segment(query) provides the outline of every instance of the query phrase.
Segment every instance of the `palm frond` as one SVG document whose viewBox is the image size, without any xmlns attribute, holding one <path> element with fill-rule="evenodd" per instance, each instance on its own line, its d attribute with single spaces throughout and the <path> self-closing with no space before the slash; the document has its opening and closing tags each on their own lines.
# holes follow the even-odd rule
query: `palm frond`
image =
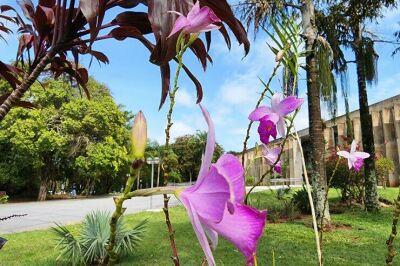
<svg viewBox="0 0 400 266">
<path fill-rule="evenodd" d="M 134 252 L 135 249 L 142 240 L 144 235 L 147 221 L 147 219 L 142 221 L 130 229 L 127 224 L 123 222 L 122 222 L 118 225 L 119 229 L 116 237 L 117 239 L 117 243 L 118 243 L 116 248 L 117 252 L 121 254 L 130 253 Z"/>
<path fill-rule="evenodd" d="M 108 242 L 110 234 L 110 221 L 111 217 L 110 213 L 103 211 L 95 211 L 86 215 L 86 216 L 82 224 L 80 233 L 78 238 L 74 237 L 73 235 L 66 227 L 56 224 L 57 226 L 52 229 L 58 238 L 58 242 L 56 248 L 60 248 L 60 253 L 57 260 L 63 258 L 69 261 L 74 265 L 82 265 L 103 264 L 107 257 L 106 246 Z M 145 232 L 145 225 L 147 220 L 142 221 L 131 228 L 124 221 L 123 217 L 120 218 L 117 224 L 116 249 L 117 254 L 121 255 L 123 254 L 132 253 L 142 240 Z"/>
<path fill-rule="evenodd" d="M 363 38 L 363 62 L 366 76 L 366 80 L 370 85 L 373 83 L 376 85 L 378 81 L 378 59 L 379 57 L 374 47 L 374 42 L 372 39 L 368 38 Z"/>
<path fill-rule="evenodd" d="M 275 55 L 277 61 L 280 60 L 284 66 L 283 71 L 283 92 L 287 95 L 297 95 L 298 91 L 297 80 L 298 80 L 299 58 L 303 56 L 301 49 L 303 41 L 301 37 L 301 26 L 297 21 L 297 17 L 293 15 L 289 17 L 283 12 L 276 18 L 271 18 L 270 21 L 273 31 L 267 30 L 265 27 L 264 30 L 271 39 L 272 44 L 267 44 Z"/>
<path fill-rule="evenodd" d="M 84 264 L 81 244 L 79 242 L 67 228 L 61 225 L 56 223 L 56 227 L 51 228 L 56 236 L 57 238 L 57 244 L 55 248 L 60 249 L 60 253 L 56 260 L 62 259 L 62 257 L 66 258 L 74 265 L 82 265 Z"/>
<path fill-rule="evenodd" d="M 318 71 L 318 81 L 320 93 L 321 98 L 326 105 L 331 117 L 335 118 L 337 114 L 337 88 L 334 76 L 332 72 L 331 65 L 333 58 L 333 52 L 329 43 L 321 36 L 317 37 L 316 50 Z"/>
</svg>

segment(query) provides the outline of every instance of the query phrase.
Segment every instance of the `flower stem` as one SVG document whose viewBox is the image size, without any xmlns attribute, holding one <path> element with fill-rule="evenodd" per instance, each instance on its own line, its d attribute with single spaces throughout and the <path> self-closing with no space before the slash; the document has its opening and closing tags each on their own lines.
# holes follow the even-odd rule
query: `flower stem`
<svg viewBox="0 0 400 266">
<path fill-rule="evenodd" d="M 273 94 L 269 87 L 270 87 L 270 84 L 275 76 L 276 76 L 277 71 L 280 67 L 281 66 L 281 62 L 280 60 L 274 68 L 271 75 L 268 80 L 264 87 L 264 89 L 260 95 L 260 96 L 256 104 L 255 108 L 258 108 L 265 97 L 267 92 L 269 92 L 272 94 Z M 250 121 L 248 125 L 245 138 L 243 143 L 242 158 L 242 165 L 244 168 L 245 158 L 245 154 L 247 150 L 247 143 L 250 137 L 250 132 L 253 122 L 254 121 Z"/>
<path fill-rule="evenodd" d="M 338 157 L 334 170 L 327 183 L 327 189 L 325 195 L 324 201 L 323 210 L 321 217 L 319 228 L 319 236 L 321 248 L 321 255 L 323 252 L 323 238 L 324 222 L 325 212 L 328 201 L 328 196 L 331 183 L 338 169 L 341 159 L 341 157 Z"/>
<path fill-rule="evenodd" d="M 392 228 L 391 233 L 387 241 L 386 241 L 388 252 L 388 253 L 386 257 L 386 265 L 391 266 L 393 265 L 393 261 L 394 257 L 399 253 L 395 250 L 393 243 L 397 235 L 397 226 L 400 214 L 400 190 L 398 196 L 395 202 L 395 207 L 393 212 L 392 221 Z"/>
<path fill-rule="evenodd" d="M 183 54 L 190 44 L 183 44 L 184 40 L 183 36 L 178 37 L 178 42 L 177 47 L 181 48 L 177 50 L 177 56 L 178 64 L 175 75 L 173 88 L 169 95 L 170 102 L 169 109 L 167 116 L 167 126 L 165 130 L 166 138 L 164 150 L 164 158 L 167 158 L 169 155 L 170 131 L 173 124 L 172 121 L 172 116 L 175 103 L 175 96 L 178 89 L 178 85 L 179 75 L 182 68 L 183 62 Z M 165 220 L 167 227 L 170 241 L 170 245 L 172 250 L 173 256 L 171 257 L 175 266 L 179 266 L 180 264 L 178 253 L 176 246 L 174 234 L 175 234 L 172 224 L 170 220 L 169 209 L 168 205 L 170 197 L 167 196 L 167 194 L 163 194 L 164 202 L 164 206 L 163 211 L 165 216 Z M 168 183 L 169 172 L 168 165 L 164 163 L 163 167 L 164 173 L 164 185 L 166 186 Z"/>
<path fill-rule="evenodd" d="M 136 175 L 139 171 L 144 163 L 143 159 L 138 159 L 133 162 L 132 166 L 133 172 L 127 180 L 123 193 L 118 197 L 114 197 L 115 210 L 111 218 L 110 225 L 110 234 L 109 241 L 106 247 L 108 253 L 108 257 L 106 260 L 107 265 L 115 265 L 118 260 L 118 255 L 115 249 L 116 244 L 117 226 L 118 221 L 125 211 L 125 208 L 123 208 L 123 202 L 126 200 L 131 198 L 130 194 L 133 193 L 131 190 L 135 181 Z"/>
<path fill-rule="evenodd" d="M 301 141 L 296 131 L 294 132 L 295 136 L 299 146 L 302 162 L 302 164 L 306 186 L 308 197 L 311 209 L 312 216 L 313 226 L 315 237 L 317 252 L 319 265 L 322 266 L 322 256 L 321 247 L 319 239 L 318 227 L 317 222 L 315 211 L 314 204 L 312 196 L 310 184 L 307 171 L 306 166 L 303 150 L 302 146 Z"/>
<path fill-rule="evenodd" d="M 267 176 L 273 173 L 273 170 L 276 165 L 280 160 L 281 157 L 283 153 L 283 148 L 285 145 L 291 133 L 290 133 L 292 128 L 294 127 L 294 121 L 296 116 L 297 116 L 298 111 L 297 109 L 293 116 L 290 120 L 286 135 L 281 144 L 280 143 L 281 152 L 278 156 L 277 160 L 274 163 L 267 172 L 263 174 L 259 181 L 255 184 L 254 184 L 246 195 L 244 203 L 247 204 L 248 202 L 248 198 L 251 193 L 256 187 L 260 185 Z"/>
</svg>

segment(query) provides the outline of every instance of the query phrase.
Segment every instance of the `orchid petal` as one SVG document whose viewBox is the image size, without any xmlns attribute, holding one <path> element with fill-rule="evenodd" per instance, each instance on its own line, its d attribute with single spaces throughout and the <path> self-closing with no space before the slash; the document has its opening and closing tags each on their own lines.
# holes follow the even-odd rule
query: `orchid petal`
<svg viewBox="0 0 400 266">
<path fill-rule="evenodd" d="M 350 154 L 349 158 L 348 159 L 348 163 L 349 169 L 351 169 L 356 161 L 357 161 L 357 158 Z"/>
<path fill-rule="evenodd" d="M 207 237 L 210 241 L 211 245 L 211 247 L 214 251 L 217 247 L 218 243 L 218 233 L 212 229 L 208 228 L 207 226 L 203 226 L 204 231 Z"/>
<path fill-rule="evenodd" d="M 350 153 L 346 151 L 341 151 L 337 152 L 337 155 L 343 157 L 347 159 L 350 157 Z"/>
<path fill-rule="evenodd" d="M 269 143 L 269 137 L 272 136 L 275 140 L 277 136 L 276 126 L 274 122 L 270 120 L 266 119 L 264 119 L 268 117 L 269 116 L 265 116 L 260 122 L 258 129 L 259 136 L 262 143 L 267 144 Z"/>
<path fill-rule="evenodd" d="M 203 226 L 196 211 L 195 207 L 192 206 L 190 202 L 185 197 L 181 197 L 181 200 L 187 211 L 192 224 L 193 228 L 205 255 L 209 266 L 215 266 L 215 261 L 209 244 L 205 233 L 203 229 Z"/>
<path fill-rule="evenodd" d="M 364 158 L 369 158 L 370 156 L 370 154 L 365 152 L 356 152 L 352 153 L 355 154 L 353 155 L 359 158 L 366 159 Z"/>
<path fill-rule="evenodd" d="M 216 30 L 221 28 L 222 27 L 217 25 L 211 24 L 207 26 L 200 30 L 198 31 L 201 32 L 206 32 L 216 29 Z"/>
<path fill-rule="evenodd" d="M 190 11 L 189 11 L 187 15 L 187 19 L 190 21 L 194 19 L 195 19 L 195 18 L 200 12 L 200 5 L 199 1 L 196 1 L 196 2 L 192 7 Z"/>
<path fill-rule="evenodd" d="M 262 106 L 257 108 L 253 111 L 252 111 L 248 118 L 252 121 L 259 121 L 259 120 L 267 115 L 269 115 L 272 111 L 269 107 L 265 106 Z"/>
<path fill-rule="evenodd" d="M 184 16 L 180 16 L 175 22 L 175 23 L 171 32 L 167 38 L 171 37 L 171 36 L 180 31 L 184 28 L 190 25 L 190 21 L 185 17 Z"/>
<path fill-rule="evenodd" d="M 280 161 L 278 161 L 275 165 L 273 169 L 275 173 L 280 174 L 281 176 L 282 172 L 282 162 Z"/>
<path fill-rule="evenodd" d="M 253 262 L 254 256 L 257 250 L 257 242 L 263 233 L 266 220 L 266 211 L 259 211 L 255 209 L 239 203 L 235 203 L 235 210 L 234 214 L 230 214 L 226 207 L 223 220 L 219 223 L 207 223 L 207 226 L 214 230 L 220 235 L 229 241 L 232 242 L 247 259 L 247 265 L 249 265 Z"/>
<path fill-rule="evenodd" d="M 239 160 L 234 156 L 230 154 L 223 154 L 219 159 L 215 165 L 219 173 L 224 176 L 227 180 L 229 184 L 231 193 L 231 202 L 242 202 L 245 194 L 244 170 Z"/>
<path fill-rule="evenodd" d="M 276 112 L 278 107 L 279 107 L 279 104 L 282 96 L 281 93 L 275 93 L 271 98 L 271 106 L 273 111 Z"/>
<path fill-rule="evenodd" d="M 199 104 L 200 107 L 203 115 L 208 125 L 208 130 L 206 147 L 205 152 L 200 169 L 198 177 L 198 181 L 201 181 L 204 177 L 208 171 L 211 165 L 213 155 L 215 146 L 215 132 L 213 123 L 207 110 L 204 108 Z"/>
<path fill-rule="evenodd" d="M 295 96 L 289 96 L 284 99 L 279 103 L 274 111 L 278 113 L 281 117 L 283 117 L 297 109 L 303 104 L 304 100 L 302 99 L 300 99 Z"/>
<path fill-rule="evenodd" d="M 351 146 L 351 148 L 350 153 L 354 153 L 356 150 L 357 146 L 357 142 L 354 140 L 353 139 Z"/>
<path fill-rule="evenodd" d="M 184 197 L 189 200 L 191 204 L 196 210 L 196 211 L 201 218 L 215 222 L 221 221 L 223 216 L 223 212 L 227 201 L 229 200 L 231 195 L 230 188 L 228 182 L 224 176 L 220 174 L 215 166 L 211 166 L 210 170 L 204 178 L 200 180 L 197 180 L 196 184 L 191 187 L 185 189 L 180 193 L 180 197 Z"/>
<path fill-rule="evenodd" d="M 282 117 L 277 123 L 277 129 L 279 134 L 283 137 L 285 136 L 285 133 L 286 125 Z"/>
<path fill-rule="evenodd" d="M 275 148 L 268 150 L 269 149 L 265 149 L 263 153 L 263 157 L 268 161 L 266 162 L 270 165 L 273 165 L 276 161 L 277 160 L 279 155 L 281 152 L 281 148 L 279 147 L 275 147 Z"/>
</svg>

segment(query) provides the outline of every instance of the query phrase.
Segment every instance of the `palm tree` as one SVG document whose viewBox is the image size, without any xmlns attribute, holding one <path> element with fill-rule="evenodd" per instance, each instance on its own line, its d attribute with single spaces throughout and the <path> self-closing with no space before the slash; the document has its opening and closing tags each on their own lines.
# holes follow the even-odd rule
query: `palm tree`
<svg viewBox="0 0 400 266">
<path fill-rule="evenodd" d="M 319 221 L 318 224 L 330 224 L 330 216 L 328 202 L 324 200 L 327 192 L 327 181 L 325 169 L 325 161 L 324 157 L 325 151 L 325 146 L 321 113 L 321 92 L 323 96 L 322 100 L 334 99 L 327 96 L 333 95 L 330 90 L 334 88 L 331 74 L 326 73 L 327 59 L 327 50 L 330 50 L 329 46 L 325 41 L 317 37 L 317 26 L 315 22 L 315 4 L 313 0 L 299 0 L 296 4 L 292 1 L 277 0 L 244 0 L 238 4 L 237 10 L 241 15 L 242 20 L 246 23 L 248 27 L 254 23 L 255 33 L 260 26 L 268 25 L 269 17 L 276 15 L 278 11 L 283 10 L 289 13 L 300 13 L 302 20 L 303 34 L 306 44 L 306 61 L 307 83 L 308 106 L 309 116 L 309 124 L 312 149 L 312 175 L 315 182 L 316 206 L 317 217 Z M 323 49 L 324 47 L 329 49 Z"/>
<path fill-rule="evenodd" d="M 354 0 L 348 1 L 337 1 L 337 4 L 331 6 L 326 10 L 326 14 L 319 14 L 318 19 L 321 32 L 330 43 L 333 50 L 334 60 L 333 66 L 336 72 L 341 75 L 346 75 L 348 63 L 355 63 L 357 72 L 360 114 L 363 147 L 364 151 L 371 154 L 370 158 L 366 159 L 364 168 L 365 178 L 365 206 L 368 211 L 374 211 L 379 209 L 379 205 L 376 180 L 374 159 L 374 150 L 372 118 L 369 112 L 367 89 L 367 83 L 377 82 L 377 62 L 378 56 L 374 48 L 375 39 L 369 32 L 365 30 L 365 22 L 368 20 L 374 20 L 380 16 L 383 8 L 395 6 L 396 0 L 374 0 L 370 1 Z M 356 60 L 347 61 L 342 50 L 348 48 L 352 49 Z M 345 102 L 346 106 L 346 111 L 348 114 L 348 102 Z M 347 86 L 342 83 L 342 89 Z M 345 101 L 347 101 L 347 94 L 345 94 Z"/>
</svg>

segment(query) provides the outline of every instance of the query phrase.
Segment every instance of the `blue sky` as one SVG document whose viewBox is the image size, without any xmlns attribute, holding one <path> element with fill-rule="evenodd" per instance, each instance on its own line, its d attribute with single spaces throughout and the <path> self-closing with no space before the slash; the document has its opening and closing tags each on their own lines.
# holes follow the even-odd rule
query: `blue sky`
<svg viewBox="0 0 400 266">
<path fill-rule="evenodd" d="M 258 78 L 267 79 L 275 65 L 274 58 L 267 46 L 268 39 L 261 31 L 255 40 L 250 36 L 252 45 L 249 55 L 243 59 L 244 50 L 233 41 L 233 48 L 229 51 L 219 33 L 214 32 L 212 45 L 210 53 L 214 62 L 204 73 L 197 60 L 190 53 L 186 54 L 184 60 L 202 83 L 204 91 L 204 98 L 202 103 L 209 111 L 215 124 L 217 140 L 223 146 L 226 151 L 238 151 L 242 149 L 243 140 L 248 122 L 247 117 L 253 108 L 263 87 Z M 135 112 L 142 109 L 147 118 L 149 126 L 149 138 L 163 144 L 165 137 L 164 132 L 168 103 L 158 112 L 158 108 L 161 90 L 160 76 L 158 67 L 149 63 L 149 52 L 135 40 L 128 39 L 122 42 L 111 40 L 102 41 L 95 44 L 94 49 L 104 52 L 109 58 L 110 64 L 100 66 L 94 62 L 88 71 L 92 76 L 109 87 L 117 103 L 124 105 L 126 109 Z M 172 137 L 193 133 L 199 129 L 204 131 L 207 127 L 195 102 L 196 93 L 193 84 L 182 73 L 180 81 L 180 89 L 177 94 L 177 101 L 173 117 Z M 369 88 L 369 102 L 374 103 L 400 93 L 400 68 L 398 64 L 400 55 L 393 58 L 391 53 L 395 46 L 388 44 L 377 44 L 377 51 L 380 56 L 379 61 L 379 81 L 377 85 Z M 386 39 L 392 38 L 394 31 L 400 29 L 400 11 L 385 11 L 385 18 L 379 21 L 379 25 L 372 24 L 368 27 L 380 37 Z M 12 35 L 7 37 L 8 44 L 0 43 L 0 60 L 9 62 L 15 58 L 17 43 L 16 37 Z M 349 73 L 350 89 L 350 106 L 352 110 L 358 109 L 358 100 L 355 70 L 352 66 Z M 297 129 L 306 128 L 308 123 L 307 104 L 306 101 L 296 121 Z M 300 81 L 300 97 L 306 98 L 305 83 L 305 74 L 301 72 Z M 252 147 L 257 140 L 256 128 L 254 125 L 249 143 Z M 272 89 L 280 92 L 280 83 L 279 78 L 273 84 Z M 15 6 L 15 0 L 2 0 L 2 4 L 10 4 Z M 339 113 L 342 114 L 344 110 L 342 100 L 339 100 Z M 81 63 L 88 66 L 89 58 L 82 58 Z M 324 109 L 324 119 L 330 119 Z M 108 19 L 112 19 L 115 13 L 109 14 Z M 352 54 L 348 55 L 349 60 L 353 59 Z M 174 74 L 175 66 L 171 66 Z M 265 103 L 269 104 L 268 98 Z"/>
</svg>

